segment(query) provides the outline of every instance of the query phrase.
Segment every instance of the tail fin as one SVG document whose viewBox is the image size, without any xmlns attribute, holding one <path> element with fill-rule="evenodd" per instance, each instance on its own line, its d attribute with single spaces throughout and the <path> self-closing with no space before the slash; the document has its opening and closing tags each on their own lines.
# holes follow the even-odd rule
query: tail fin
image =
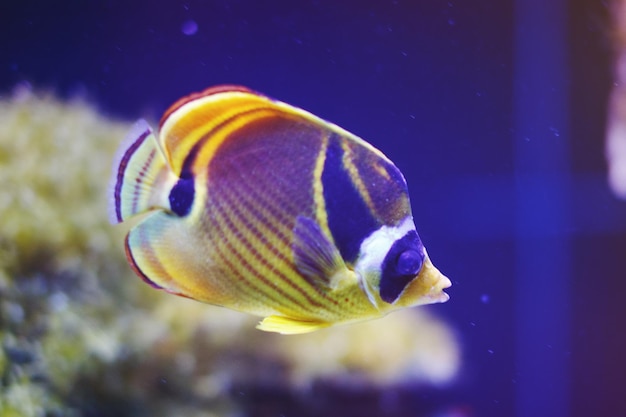
<svg viewBox="0 0 626 417">
<path fill-rule="evenodd" d="M 133 127 L 119 148 L 115 156 L 109 188 L 109 221 L 114 224 L 121 222 L 133 216 L 158 207 L 167 207 L 167 200 L 163 201 L 161 197 L 165 185 L 164 182 L 171 176 L 166 175 L 169 170 L 167 161 L 148 123 L 144 120 L 139 120 Z"/>
</svg>

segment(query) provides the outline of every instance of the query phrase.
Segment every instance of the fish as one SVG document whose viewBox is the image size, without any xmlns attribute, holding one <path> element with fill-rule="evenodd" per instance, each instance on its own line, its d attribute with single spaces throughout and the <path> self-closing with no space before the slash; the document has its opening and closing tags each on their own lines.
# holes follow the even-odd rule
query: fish
<svg viewBox="0 0 626 417">
<path fill-rule="evenodd" d="M 184 97 L 173 104 L 162 116 L 156 134 L 145 120 L 137 121 L 119 147 L 114 160 L 109 189 L 109 216 L 112 224 L 138 219 L 125 237 L 125 253 L 131 269 L 150 286 L 172 294 L 262 317 L 257 329 L 291 335 L 305 333 L 335 325 L 378 318 L 400 308 L 444 302 L 450 298 L 443 290 L 452 284 L 432 263 L 414 225 L 406 180 L 397 167 L 378 149 L 355 135 L 308 112 L 241 86 L 221 85 Z"/>
</svg>

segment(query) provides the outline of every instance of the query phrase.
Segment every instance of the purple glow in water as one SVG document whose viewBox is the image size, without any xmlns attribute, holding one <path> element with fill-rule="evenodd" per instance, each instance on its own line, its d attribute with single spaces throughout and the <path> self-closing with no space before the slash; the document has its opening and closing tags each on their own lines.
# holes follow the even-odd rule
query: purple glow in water
<svg viewBox="0 0 626 417">
<path fill-rule="evenodd" d="M 193 20 L 192 21 L 191 19 L 184 22 L 181 27 L 181 31 L 186 35 L 189 36 L 193 35 L 197 32 L 198 28 L 198 24 Z"/>
</svg>

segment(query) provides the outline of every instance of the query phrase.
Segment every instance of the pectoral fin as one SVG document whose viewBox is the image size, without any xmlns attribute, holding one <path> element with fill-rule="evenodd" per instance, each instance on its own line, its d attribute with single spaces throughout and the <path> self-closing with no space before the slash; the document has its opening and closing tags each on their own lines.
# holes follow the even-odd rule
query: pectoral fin
<svg viewBox="0 0 626 417">
<path fill-rule="evenodd" d="M 331 289 L 335 289 L 347 283 L 348 278 L 352 275 L 348 269 L 338 249 L 322 231 L 318 225 L 313 219 L 299 215 L 293 230 L 294 235 L 292 247 L 294 259 L 298 271 L 317 285 Z"/>
<path fill-rule="evenodd" d="M 319 321 L 304 321 L 276 315 L 272 315 L 267 317 L 257 325 L 257 329 L 269 332 L 275 332 L 283 334 L 299 334 L 308 333 L 330 326 L 331 323 Z"/>
</svg>

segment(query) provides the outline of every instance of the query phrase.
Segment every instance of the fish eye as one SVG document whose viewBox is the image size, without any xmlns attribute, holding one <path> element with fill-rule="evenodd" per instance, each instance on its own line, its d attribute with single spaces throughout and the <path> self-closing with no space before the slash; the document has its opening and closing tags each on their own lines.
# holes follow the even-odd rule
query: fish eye
<svg viewBox="0 0 626 417">
<path fill-rule="evenodd" d="M 423 256 L 415 250 L 410 249 L 404 251 L 400 253 L 397 259 L 395 268 L 397 273 L 404 276 L 409 275 L 413 276 L 418 274 L 422 266 L 423 260 Z"/>
<path fill-rule="evenodd" d="M 426 255 L 422 244 L 416 231 L 412 230 L 401 238 L 395 241 L 386 256 L 381 265 L 381 274 L 379 286 L 379 293 L 382 300 L 388 303 L 394 303 L 398 298 L 410 282 L 413 281 L 421 269 Z"/>
</svg>

